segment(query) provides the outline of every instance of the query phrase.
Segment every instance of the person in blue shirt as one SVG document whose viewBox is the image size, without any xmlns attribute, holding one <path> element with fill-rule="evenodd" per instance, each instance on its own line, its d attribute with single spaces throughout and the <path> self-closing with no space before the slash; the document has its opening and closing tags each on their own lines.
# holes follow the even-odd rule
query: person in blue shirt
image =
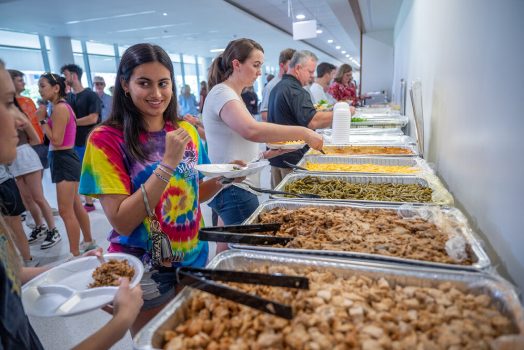
<svg viewBox="0 0 524 350">
<path fill-rule="evenodd" d="M 186 84 L 182 87 L 182 91 L 179 97 L 179 115 L 184 116 L 188 114 L 194 116 L 198 116 L 198 107 L 199 105 L 193 93 L 192 95 L 190 86 Z"/>
</svg>

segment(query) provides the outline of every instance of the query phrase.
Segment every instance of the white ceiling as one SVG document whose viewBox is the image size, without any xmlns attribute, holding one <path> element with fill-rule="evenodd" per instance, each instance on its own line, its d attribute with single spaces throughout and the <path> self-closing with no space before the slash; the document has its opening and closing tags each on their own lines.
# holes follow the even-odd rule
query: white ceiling
<svg viewBox="0 0 524 350">
<path fill-rule="evenodd" d="M 266 64 L 276 66 L 279 53 L 283 48 L 308 49 L 316 53 L 320 60 L 339 64 L 348 60 L 340 51 L 344 50 L 358 59 L 358 36 L 352 37 L 355 33 L 348 33 L 332 10 L 333 6 L 343 7 L 350 14 L 342 19 L 346 27 L 354 21 L 348 2 L 340 0 L 292 0 L 294 15 L 301 13 L 305 14 L 307 19 L 316 18 L 321 25 L 324 33 L 306 42 L 292 40 L 291 32 L 292 20 L 287 16 L 288 0 L 230 0 L 231 4 L 222 0 L 157 0 L 153 1 L 105 0 L 76 1 L 66 0 L 0 0 L 0 29 L 10 30 L 54 36 L 62 36 L 111 44 L 129 45 L 140 42 L 151 42 L 159 44 L 168 51 L 173 53 L 182 52 L 208 57 L 215 57 L 209 50 L 215 48 L 224 48 L 231 39 L 245 37 L 255 39 L 265 48 Z M 335 40 L 334 44 L 327 44 L 327 38 Z M 239 5 L 256 16 L 239 9 Z M 335 43 L 341 46 L 340 50 L 335 50 Z"/>
<path fill-rule="evenodd" d="M 403 0 L 359 0 L 359 4 L 364 24 L 364 32 L 371 32 L 393 30 L 402 4 Z"/>
</svg>

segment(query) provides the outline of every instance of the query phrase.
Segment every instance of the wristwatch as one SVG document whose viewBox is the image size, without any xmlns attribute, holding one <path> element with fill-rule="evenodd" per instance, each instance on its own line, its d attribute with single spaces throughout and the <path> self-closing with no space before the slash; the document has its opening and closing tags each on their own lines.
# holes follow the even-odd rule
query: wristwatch
<svg viewBox="0 0 524 350">
<path fill-rule="evenodd" d="M 44 125 L 47 124 L 47 119 L 42 119 L 44 120 L 40 120 L 39 123 L 40 125 Z"/>
</svg>

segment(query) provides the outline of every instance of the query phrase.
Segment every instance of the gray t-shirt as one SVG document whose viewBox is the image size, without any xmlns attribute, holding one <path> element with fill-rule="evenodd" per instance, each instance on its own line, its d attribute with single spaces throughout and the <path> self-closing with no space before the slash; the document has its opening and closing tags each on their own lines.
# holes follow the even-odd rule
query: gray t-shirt
<svg viewBox="0 0 524 350">
<path fill-rule="evenodd" d="M 269 96 L 273 88 L 281 79 L 281 77 L 277 76 L 276 76 L 268 83 L 267 83 L 263 90 L 262 95 L 262 99 L 260 107 L 260 112 L 266 112 L 268 111 L 269 101 Z"/>
<path fill-rule="evenodd" d="M 213 87 L 206 98 L 202 114 L 208 148 L 208 154 L 211 162 L 219 164 L 228 163 L 234 160 L 241 160 L 247 163 L 258 157 L 258 153 L 259 145 L 242 137 L 242 136 L 228 126 L 222 119 L 220 114 L 225 104 L 233 100 L 239 101 L 248 115 L 249 112 L 240 96 L 231 88 L 225 84 L 221 83 Z M 244 182 L 254 186 L 259 187 L 260 181 L 260 175 L 258 173 L 253 175 L 248 176 Z"/>
</svg>

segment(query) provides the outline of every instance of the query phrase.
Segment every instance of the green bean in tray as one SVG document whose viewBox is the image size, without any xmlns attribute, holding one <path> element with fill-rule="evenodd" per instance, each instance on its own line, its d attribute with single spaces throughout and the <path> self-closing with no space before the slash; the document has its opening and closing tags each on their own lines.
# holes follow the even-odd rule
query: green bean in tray
<svg viewBox="0 0 524 350">
<path fill-rule="evenodd" d="M 408 202 L 432 202 L 432 189 L 418 184 L 404 184 L 382 183 L 378 184 L 370 183 L 352 183 L 342 180 L 324 180 L 317 177 L 308 176 L 298 180 L 288 183 L 285 187 L 285 191 L 295 193 L 308 193 L 320 195 L 322 198 L 337 199 L 347 199 L 377 201 Z"/>
</svg>

